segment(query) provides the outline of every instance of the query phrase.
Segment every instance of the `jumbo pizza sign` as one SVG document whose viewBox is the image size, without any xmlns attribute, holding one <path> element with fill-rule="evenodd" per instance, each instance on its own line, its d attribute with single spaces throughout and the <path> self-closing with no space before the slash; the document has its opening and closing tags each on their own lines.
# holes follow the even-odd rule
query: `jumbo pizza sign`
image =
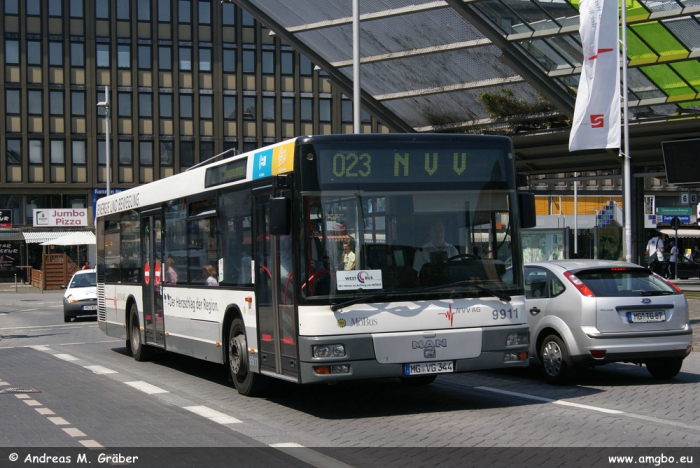
<svg viewBox="0 0 700 468">
<path fill-rule="evenodd" d="M 34 219 L 33 226 L 38 227 L 45 226 L 54 227 L 77 226 L 88 226 L 87 208 L 73 208 L 69 209 L 34 209 Z"/>
</svg>

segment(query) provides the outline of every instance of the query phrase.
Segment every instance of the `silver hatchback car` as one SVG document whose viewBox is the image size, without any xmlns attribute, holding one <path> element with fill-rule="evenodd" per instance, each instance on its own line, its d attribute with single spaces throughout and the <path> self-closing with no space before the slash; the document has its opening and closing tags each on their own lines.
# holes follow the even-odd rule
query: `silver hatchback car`
<svg viewBox="0 0 700 468">
<path fill-rule="evenodd" d="M 570 259 L 525 264 L 526 307 L 531 336 L 530 355 L 539 359 L 545 380 L 555 384 L 566 383 L 574 377 L 577 368 L 615 362 L 643 363 L 655 378 L 672 378 L 680 372 L 683 360 L 692 351 L 692 332 L 689 322 L 687 301 L 682 291 L 669 282 L 638 265 L 617 261 Z"/>
</svg>

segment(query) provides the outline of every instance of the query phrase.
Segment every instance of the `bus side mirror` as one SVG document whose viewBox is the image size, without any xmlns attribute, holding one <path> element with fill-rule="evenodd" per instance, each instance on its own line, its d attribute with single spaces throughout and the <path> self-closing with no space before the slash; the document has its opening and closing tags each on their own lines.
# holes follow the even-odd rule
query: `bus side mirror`
<svg viewBox="0 0 700 468">
<path fill-rule="evenodd" d="M 291 203 L 290 199 L 283 197 L 274 197 L 270 199 L 270 234 L 275 235 L 289 235 L 291 226 L 291 222 L 290 213 Z"/>
<path fill-rule="evenodd" d="M 518 192 L 518 200 L 520 216 L 520 228 L 532 228 L 536 227 L 535 197 L 533 193 L 525 192 Z"/>
</svg>

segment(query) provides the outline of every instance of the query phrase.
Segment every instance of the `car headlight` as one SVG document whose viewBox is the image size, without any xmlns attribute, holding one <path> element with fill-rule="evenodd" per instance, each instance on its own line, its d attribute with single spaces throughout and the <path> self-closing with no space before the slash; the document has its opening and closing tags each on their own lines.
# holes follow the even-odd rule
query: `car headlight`
<svg viewBox="0 0 700 468">
<path fill-rule="evenodd" d="M 511 333 L 507 335 L 506 346 L 513 346 L 529 344 L 529 333 Z"/>
<path fill-rule="evenodd" d="M 327 345 L 312 346 L 313 357 L 317 358 L 336 357 L 345 357 L 346 353 L 345 349 L 343 344 L 331 344 Z"/>
<path fill-rule="evenodd" d="M 76 303 L 77 301 L 70 293 L 69 295 L 65 297 L 65 301 L 68 303 Z"/>
</svg>

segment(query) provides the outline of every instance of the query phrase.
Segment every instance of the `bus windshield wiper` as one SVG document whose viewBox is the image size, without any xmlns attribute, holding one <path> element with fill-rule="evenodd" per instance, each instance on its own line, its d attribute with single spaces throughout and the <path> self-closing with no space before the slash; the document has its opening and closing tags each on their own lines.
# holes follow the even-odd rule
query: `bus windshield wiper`
<svg viewBox="0 0 700 468">
<path fill-rule="evenodd" d="M 510 302 L 512 298 L 508 295 L 474 283 L 468 280 L 462 280 L 451 283 L 415 289 L 400 289 L 389 291 L 384 291 L 380 293 L 357 297 L 340 303 L 331 305 L 331 310 L 335 312 L 348 306 L 367 301 L 379 298 L 384 299 L 390 295 L 400 294 L 409 292 L 412 293 L 417 293 L 426 292 L 443 289 L 462 284 L 475 286 L 474 287 L 479 290 L 485 292 L 495 297 L 504 302 Z"/>
<path fill-rule="evenodd" d="M 506 294 L 480 285 L 475 283 L 471 283 L 474 287 L 482 291 L 492 295 L 496 297 L 503 302 L 509 302 L 512 300 L 511 296 L 510 296 Z"/>
</svg>

